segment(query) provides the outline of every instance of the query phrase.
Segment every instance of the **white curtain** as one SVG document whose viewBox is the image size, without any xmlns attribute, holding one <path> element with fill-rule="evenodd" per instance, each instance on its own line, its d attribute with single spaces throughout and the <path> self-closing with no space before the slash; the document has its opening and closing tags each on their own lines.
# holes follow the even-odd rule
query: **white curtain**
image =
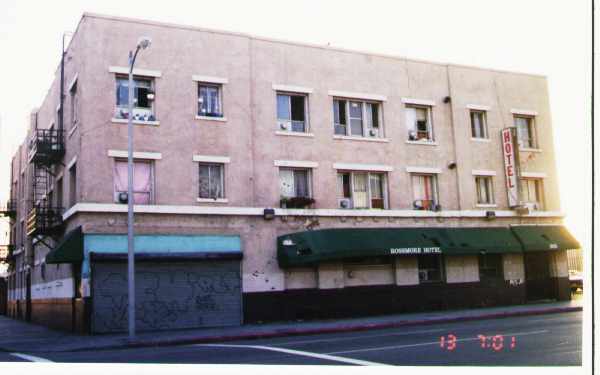
<svg viewBox="0 0 600 375">
<path fill-rule="evenodd" d="M 353 175 L 353 204 L 354 208 L 369 208 L 368 195 L 368 189 L 367 174 L 363 173 L 357 173 Z"/>
<path fill-rule="evenodd" d="M 280 169 L 279 173 L 280 181 L 280 194 L 284 197 L 293 197 L 295 192 L 294 191 L 295 188 L 294 183 L 294 175 L 293 170 L 287 169 Z"/>
<path fill-rule="evenodd" d="M 416 133 L 416 128 L 415 130 L 416 118 L 416 109 L 411 107 L 408 107 L 404 110 L 406 110 L 406 123 L 409 140 L 412 132 Z"/>
</svg>

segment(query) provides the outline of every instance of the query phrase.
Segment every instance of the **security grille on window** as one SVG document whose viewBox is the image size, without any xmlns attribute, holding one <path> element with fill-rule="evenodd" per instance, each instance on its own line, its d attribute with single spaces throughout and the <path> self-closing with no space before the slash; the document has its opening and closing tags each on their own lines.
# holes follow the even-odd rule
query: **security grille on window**
<svg viewBox="0 0 600 375">
<path fill-rule="evenodd" d="M 153 164 L 149 161 L 134 161 L 133 166 L 133 200 L 134 204 L 151 204 L 153 200 Z M 128 181 L 128 166 L 127 161 L 117 160 L 114 166 L 114 184 L 115 202 L 120 203 L 127 203 Z"/>
<path fill-rule="evenodd" d="M 479 269 L 480 279 L 501 278 L 503 277 L 502 256 L 501 254 L 479 254 Z"/>
<path fill-rule="evenodd" d="M 517 129 L 518 138 L 519 146 L 526 148 L 537 148 L 535 136 L 534 118 L 526 116 L 515 116 L 514 118 Z"/>
<path fill-rule="evenodd" d="M 222 87 L 221 85 L 200 83 L 198 86 L 198 116 L 217 117 L 223 117 L 222 104 L 221 106 Z"/>
<path fill-rule="evenodd" d="M 442 261 L 442 256 L 438 254 L 433 254 L 429 255 L 422 255 L 418 256 L 418 266 L 419 282 L 423 283 L 428 282 L 440 282 L 443 280 Z"/>
<path fill-rule="evenodd" d="M 413 198 L 413 208 L 419 210 L 428 210 L 437 211 L 439 208 L 437 186 L 437 179 L 435 175 L 419 174 L 412 174 Z"/>
<path fill-rule="evenodd" d="M 303 132 L 307 132 L 307 107 L 306 103 L 307 99 L 306 95 L 299 94 L 277 93 L 277 116 L 278 130 L 282 131 Z"/>
<path fill-rule="evenodd" d="M 522 204 L 532 209 L 537 210 L 541 210 L 543 207 L 543 194 L 542 179 L 531 179 L 527 178 L 521 180 L 521 200 Z"/>
<path fill-rule="evenodd" d="M 334 135 L 365 137 L 384 137 L 380 125 L 381 124 L 380 103 L 376 102 L 362 101 L 352 101 L 341 99 L 334 99 L 333 103 L 334 119 Z"/>
<path fill-rule="evenodd" d="M 338 174 L 338 200 L 340 208 L 360 208 L 383 209 L 387 208 L 387 193 L 384 173 L 364 172 L 342 172 Z"/>
<path fill-rule="evenodd" d="M 475 181 L 477 192 L 477 204 L 494 204 L 492 177 L 486 176 L 475 176 Z"/>
<path fill-rule="evenodd" d="M 199 198 L 210 199 L 219 199 L 224 198 L 224 187 L 223 164 L 200 163 L 199 166 Z"/>
<path fill-rule="evenodd" d="M 484 139 L 488 138 L 487 130 L 486 115 L 486 111 L 479 111 L 471 110 L 470 113 L 471 124 L 472 138 Z"/>
<path fill-rule="evenodd" d="M 150 79 L 135 77 L 133 81 L 134 87 L 133 91 L 134 95 L 133 102 L 133 119 L 141 121 L 154 121 L 155 117 L 153 109 L 154 93 L 152 87 L 154 82 Z M 116 107 L 116 118 L 126 119 L 129 116 L 128 111 L 128 78 L 118 76 L 116 80 Z"/>
<path fill-rule="evenodd" d="M 433 141 L 433 134 L 431 116 L 431 107 L 425 106 L 406 106 L 406 121 L 409 141 L 420 141 L 429 142 Z"/>
</svg>

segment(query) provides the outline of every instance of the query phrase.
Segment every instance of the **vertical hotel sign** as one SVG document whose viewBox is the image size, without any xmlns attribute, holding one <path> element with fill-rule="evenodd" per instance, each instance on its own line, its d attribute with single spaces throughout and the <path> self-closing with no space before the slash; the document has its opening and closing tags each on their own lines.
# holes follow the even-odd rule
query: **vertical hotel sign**
<svg viewBox="0 0 600 375">
<path fill-rule="evenodd" d="M 512 208 L 519 205 L 519 195 L 517 169 L 518 171 L 518 159 L 515 137 L 516 139 L 515 132 L 516 130 L 513 126 L 508 128 L 504 128 L 501 133 L 504 158 L 506 185 L 508 196 L 508 205 Z"/>
</svg>

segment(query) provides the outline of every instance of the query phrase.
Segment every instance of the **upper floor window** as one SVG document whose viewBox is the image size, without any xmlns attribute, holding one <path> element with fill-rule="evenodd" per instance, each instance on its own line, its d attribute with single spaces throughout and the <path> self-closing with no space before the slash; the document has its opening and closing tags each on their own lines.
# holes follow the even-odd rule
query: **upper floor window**
<svg viewBox="0 0 600 375">
<path fill-rule="evenodd" d="M 437 183 L 437 178 L 435 174 L 412 174 L 413 202 L 413 208 L 417 210 L 430 210 L 435 211 L 439 210 Z"/>
<path fill-rule="evenodd" d="M 375 172 L 340 172 L 338 175 L 338 202 L 340 208 L 350 208 L 387 209 L 387 201 L 386 174 Z"/>
<path fill-rule="evenodd" d="M 543 184 L 542 179 L 532 178 L 525 178 L 521 180 L 521 202 L 526 205 L 533 209 L 538 210 L 543 209 Z"/>
<path fill-rule="evenodd" d="M 514 119 L 517 130 L 519 146 L 523 148 L 537 148 L 537 142 L 535 132 L 535 126 L 534 117 L 530 116 L 515 116 Z"/>
<path fill-rule="evenodd" d="M 344 136 L 367 137 L 383 137 L 381 111 L 381 103 L 370 101 L 362 101 L 339 99 L 334 99 L 333 103 L 334 119 L 334 134 Z"/>
<path fill-rule="evenodd" d="M 75 126 L 77 124 L 78 120 L 78 101 L 77 86 L 77 82 L 75 82 L 72 86 L 69 91 L 70 99 L 70 114 L 71 126 Z"/>
<path fill-rule="evenodd" d="M 307 132 L 308 119 L 307 108 L 307 96 L 304 94 L 298 94 L 278 92 L 277 95 L 277 125 L 279 131 Z"/>
<path fill-rule="evenodd" d="M 222 199 L 225 197 L 224 190 L 224 165 L 220 163 L 199 163 L 199 198 L 204 199 Z"/>
<path fill-rule="evenodd" d="M 492 177 L 488 176 L 475 176 L 475 182 L 477 194 L 477 204 L 494 204 Z"/>
<path fill-rule="evenodd" d="M 69 169 L 69 208 L 77 203 L 77 165 L 75 162 Z M 127 176 L 125 176 L 125 179 L 127 179 Z M 125 191 L 127 190 L 125 187 Z M 127 184 L 127 182 L 124 183 Z"/>
<path fill-rule="evenodd" d="M 223 117 L 222 100 L 222 85 L 218 84 L 198 83 L 198 116 L 215 117 Z"/>
<path fill-rule="evenodd" d="M 280 193 L 281 197 L 280 202 L 280 206 L 287 208 L 304 208 L 313 203 L 310 176 L 310 169 L 302 168 L 280 168 L 279 171 Z"/>
<path fill-rule="evenodd" d="M 132 119 L 140 121 L 156 121 L 153 104 L 154 100 L 153 79 L 149 78 L 134 77 L 133 84 L 133 110 Z M 116 81 L 116 106 L 115 117 L 119 119 L 125 119 L 129 118 L 128 107 L 129 89 L 127 77 L 117 76 Z"/>
<path fill-rule="evenodd" d="M 151 161 L 134 161 L 133 166 L 133 204 L 152 204 L 153 200 L 154 187 L 153 164 Z M 114 167 L 114 198 L 116 203 L 127 203 L 128 181 L 128 164 L 126 160 L 116 160 Z"/>
<path fill-rule="evenodd" d="M 471 134 L 472 138 L 480 138 L 484 139 L 488 138 L 487 126 L 486 117 L 486 112 L 478 110 L 470 110 L 471 130 Z"/>
<path fill-rule="evenodd" d="M 408 141 L 419 141 L 430 142 L 434 141 L 431 114 L 431 106 L 424 106 L 406 105 L 406 121 L 408 133 Z"/>
</svg>

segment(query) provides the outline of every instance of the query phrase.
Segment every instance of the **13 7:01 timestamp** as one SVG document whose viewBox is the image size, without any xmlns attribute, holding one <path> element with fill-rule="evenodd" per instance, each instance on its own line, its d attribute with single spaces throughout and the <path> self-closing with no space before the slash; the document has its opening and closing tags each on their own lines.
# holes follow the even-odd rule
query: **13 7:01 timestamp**
<svg viewBox="0 0 600 375">
<path fill-rule="evenodd" d="M 490 349 L 497 352 L 507 349 L 512 350 L 516 348 L 516 340 L 515 336 L 506 337 L 506 341 L 504 335 L 500 335 L 486 336 L 481 334 L 477 336 L 480 342 L 480 347 L 483 349 Z M 456 336 L 452 334 L 448 334 L 448 335 L 440 337 L 440 348 L 450 351 L 456 350 L 458 340 Z"/>
</svg>

